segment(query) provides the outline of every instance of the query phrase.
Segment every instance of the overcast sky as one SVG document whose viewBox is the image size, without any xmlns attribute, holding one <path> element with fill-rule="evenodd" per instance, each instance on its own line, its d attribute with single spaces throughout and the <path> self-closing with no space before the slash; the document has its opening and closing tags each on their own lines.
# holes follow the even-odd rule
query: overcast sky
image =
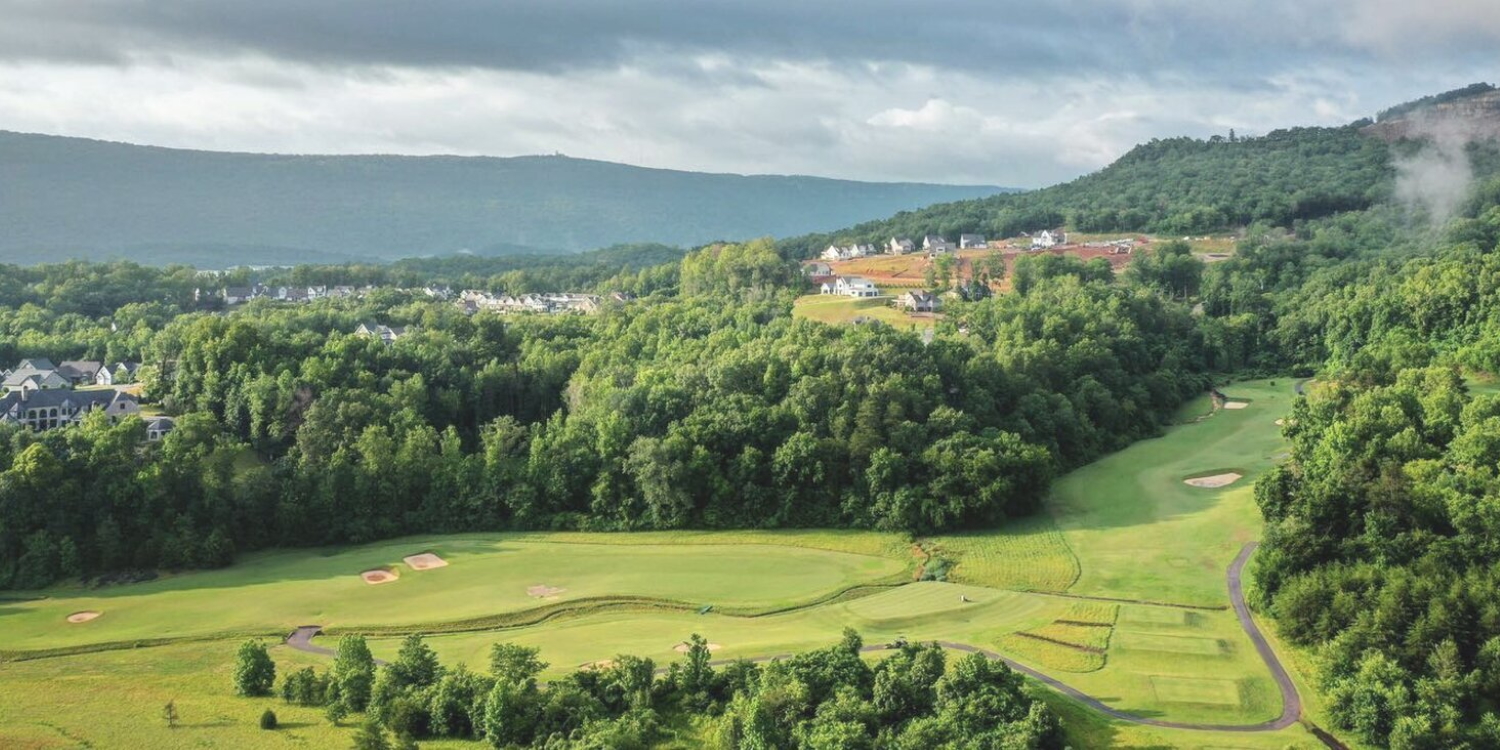
<svg viewBox="0 0 1500 750">
<path fill-rule="evenodd" d="M 1098 169 L 1139 141 L 1184 134 L 1257 133 L 1297 124 L 1344 124 L 1401 100 L 1500 77 L 1500 9 L 1490 0 L 751 0 L 0 0 L 0 128 L 192 148 L 299 153 L 443 153 L 503 155 L 551 153 L 681 169 L 1037 187 Z"/>
</svg>

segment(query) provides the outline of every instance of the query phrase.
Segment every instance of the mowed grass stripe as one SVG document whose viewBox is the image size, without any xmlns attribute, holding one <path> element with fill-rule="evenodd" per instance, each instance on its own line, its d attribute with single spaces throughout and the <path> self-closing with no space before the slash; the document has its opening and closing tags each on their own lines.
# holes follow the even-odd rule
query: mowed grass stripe
<svg viewBox="0 0 1500 750">
<path fill-rule="evenodd" d="M 385 626 L 446 622 L 528 610 L 550 603 L 528 595 L 528 588 L 541 584 L 563 589 L 552 602 L 601 597 L 639 597 L 732 608 L 773 610 L 813 602 L 855 585 L 900 580 L 911 560 L 792 546 L 761 544 L 575 544 L 538 541 L 512 534 L 481 537 L 424 537 L 353 548 L 332 554 L 317 550 L 257 555 L 230 569 L 172 576 L 158 581 L 103 589 L 62 588 L 48 591 L 46 600 L 0 604 L 7 650 L 18 651 L 140 639 L 179 638 L 231 632 L 288 632 L 297 625 L 313 623 L 334 627 Z M 423 571 L 402 570 L 400 580 L 375 586 L 362 582 L 358 572 L 392 564 L 415 552 L 435 552 L 450 563 L 447 567 Z M 103 612 L 100 618 L 78 626 L 64 622 L 68 614 L 84 610 Z"/>
</svg>

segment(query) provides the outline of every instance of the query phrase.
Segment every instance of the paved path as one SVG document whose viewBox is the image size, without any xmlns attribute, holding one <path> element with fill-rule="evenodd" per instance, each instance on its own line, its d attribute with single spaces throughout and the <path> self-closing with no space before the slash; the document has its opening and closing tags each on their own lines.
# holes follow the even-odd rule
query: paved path
<svg viewBox="0 0 1500 750">
<path fill-rule="evenodd" d="M 1029 676 L 1109 717 L 1123 721 L 1163 728 L 1231 732 L 1256 732 L 1281 730 L 1298 722 L 1302 711 L 1302 702 L 1293 682 L 1250 615 L 1243 593 L 1242 575 L 1245 564 L 1258 546 L 1256 541 L 1245 545 L 1230 566 L 1227 575 L 1229 592 L 1233 608 L 1243 628 L 1270 670 L 1281 692 L 1283 707 L 1281 715 L 1275 719 L 1255 724 L 1234 725 L 1182 722 L 1175 722 L 1140 716 L 1116 709 L 1087 694 L 1048 675 L 1007 658 L 996 652 L 968 644 L 946 641 L 937 641 L 943 648 L 966 653 L 977 653 L 994 660 L 1002 661 L 1013 669 Z M 289 647 L 306 652 L 332 656 L 334 650 L 312 644 L 310 640 L 321 632 L 320 626 L 303 626 L 296 629 L 285 641 Z M 761 662 L 789 658 L 788 653 L 754 658 L 748 661 Z M 886 650 L 885 645 L 871 645 L 861 649 L 867 652 Z M 733 660 L 716 660 L 713 664 L 722 665 Z"/>
<path fill-rule="evenodd" d="M 293 649 L 309 653 L 317 654 L 331 657 L 335 655 L 335 650 L 329 648 L 313 645 L 310 640 L 322 632 L 321 626 L 313 625 L 297 627 L 285 640 L 285 644 Z M 373 660 L 375 664 L 383 666 L 388 663 L 383 660 L 377 658 Z"/>
</svg>

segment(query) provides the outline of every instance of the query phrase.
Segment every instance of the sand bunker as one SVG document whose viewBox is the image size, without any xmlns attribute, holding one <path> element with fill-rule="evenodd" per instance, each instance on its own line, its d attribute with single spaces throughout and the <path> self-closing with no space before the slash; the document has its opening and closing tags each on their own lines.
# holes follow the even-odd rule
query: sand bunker
<svg viewBox="0 0 1500 750">
<path fill-rule="evenodd" d="M 398 580 L 398 575 L 393 571 L 382 569 L 375 569 L 362 572 L 361 577 L 365 583 L 373 585 L 392 582 Z"/>
<path fill-rule="evenodd" d="M 1241 479 L 1243 475 L 1236 472 L 1228 472 L 1224 473 L 1186 479 L 1183 481 L 1188 485 L 1201 488 L 1219 488 L 1227 486 Z"/>
<path fill-rule="evenodd" d="M 67 618 L 67 622 L 75 624 L 87 622 L 99 617 L 101 613 L 96 611 L 83 611 L 70 614 Z"/>
<path fill-rule="evenodd" d="M 1245 409 L 1249 406 L 1249 402 L 1243 401 L 1235 401 L 1231 400 L 1224 403 L 1223 408 L 1233 410 Z"/>
<path fill-rule="evenodd" d="M 443 567 L 448 566 L 447 562 L 435 554 L 429 553 L 422 553 L 403 558 L 403 561 L 414 570 L 419 571 Z"/>
<path fill-rule="evenodd" d="M 690 649 L 690 644 L 686 642 L 682 642 L 673 647 L 677 653 L 687 653 Z M 716 643 L 708 643 L 707 647 L 710 652 L 714 652 L 721 649 L 721 645 Z"/>
<path fill-rule="evenodd" d="M 566 591 L 566 588 L 548 586 L 539 584 L 532 586 L 527 589 L 527 595 L 538 598 L 552 598 Z"/>
</svg>

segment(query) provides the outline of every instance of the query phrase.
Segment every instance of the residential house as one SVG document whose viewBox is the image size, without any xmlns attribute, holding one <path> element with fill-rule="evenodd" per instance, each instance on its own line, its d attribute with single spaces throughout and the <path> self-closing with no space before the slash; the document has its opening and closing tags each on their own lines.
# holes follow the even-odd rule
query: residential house
<svg viewBox="0 0 1500 750">
<path fill-rule="evenodd" d="M 803 264 L 802 271 L 805 276 L 811 277 L 832 276 L 834 273 L 832 269 L 827 263 L 814 261 Z"/>
<path fill-rule="evenodd" d="M 862 277 L 849 276 L 847 277 L 838 277 L 835 282 L 835 294 L 857 298 L 877 297 L 880 293 L 875 284 Z"/>
<path fill-rule="evenodd" d="M 895 255 L 904 255 L 915 251 L 915 244 L 910 238 L 899 238 L 893 237 L 889 242 L 887 248 L 888 254 Z"/>
<path fill-rule="evenodd" d="M 959 247 L 962 249 L 982 249 L 987 247 L 987 243 L 983 235 L 975 234 L 961 234 L 959 240 Z"/>
<path fill-rule="evenodd" d="M 123 391 L 109 390 L 85 391 L 57 390 L 19 390 L 0 397 L 0 422 L 18 423 L 34 430 L 43 431 L 67 426 L 80 420 L 90 412 L 102 409 L 113 421 L 139 412 L 139 404 L 134 396 Z"/>
<path fill-rule="evenodd" d="M 922 247 L 929 255 L 936 255 L 953 251 L 953 245 L 944 238 L 937 235 L 926 235 L 923 240 Z"/>
<path fill-rule="evenodd" d="M 400 326 L 393 327 L 380 324 L 361 323 L 355 331 L 356 335 L 378 338 L 388 345 L 407 333 L 407 328 Z"/>
<path fill-rule="evenodd" d="M 97 361 L 64 361 L 57 367 L 57 373 L 70 381 L 74 387 L 82 385 L 95 385 L 99 371 L 104 368 L 104 363 Z"/>
<path fill-rule="evenodd" d="M 1031 250 L 1041 250 L 1050 249 L 1065 242 L 1065 237 L 1064 233 L 1060 231 L 1055 233 L 1050 230 L 1044 230 L 1031 236 Z"/>
<path fill-rule="evenodd" d="M 102 367 L 95 379 L 95 385 L 121 385 L 135 382 L 140 364 L 133 362 L 118 362 L 112 367 Z"/>
<path fill-rule="evenodd" d="M 832 295 L 838 293 L 837 277 L 823 282 L 819 286 L 819 293 L 822 295 Z"/>
<path fill-rule="evenodd" d="M 146 419 L 147 439 L 154 442 L 161 440 L 175 428 L 175 420 L 170 417 L 160 416 Z"/>
<path fill-rule="evenodd" d="M 20 370 L 29 369 L 41 371 L 50 371 L 58 369 L 49 358 L 28 358 L 20 361 L 15 370 Z"/>
<path fill-rule="evenodd" d="M 63 390 L 71 388 L 72 384 L 67 378 L 61 375 L 54 369 L 42 370 L 30 367 L 18 367 L 0 383 L 0 389 L 6 392 L 48 390 Z"/>
<path fill-rule="evenodd" d="M 925 291 L 910 291 L 898 297 L 897 302 L 899 307 L 911 312 L 937 312 L 941 307 L 941 300 L 935 294 Z"/>
</svg>

